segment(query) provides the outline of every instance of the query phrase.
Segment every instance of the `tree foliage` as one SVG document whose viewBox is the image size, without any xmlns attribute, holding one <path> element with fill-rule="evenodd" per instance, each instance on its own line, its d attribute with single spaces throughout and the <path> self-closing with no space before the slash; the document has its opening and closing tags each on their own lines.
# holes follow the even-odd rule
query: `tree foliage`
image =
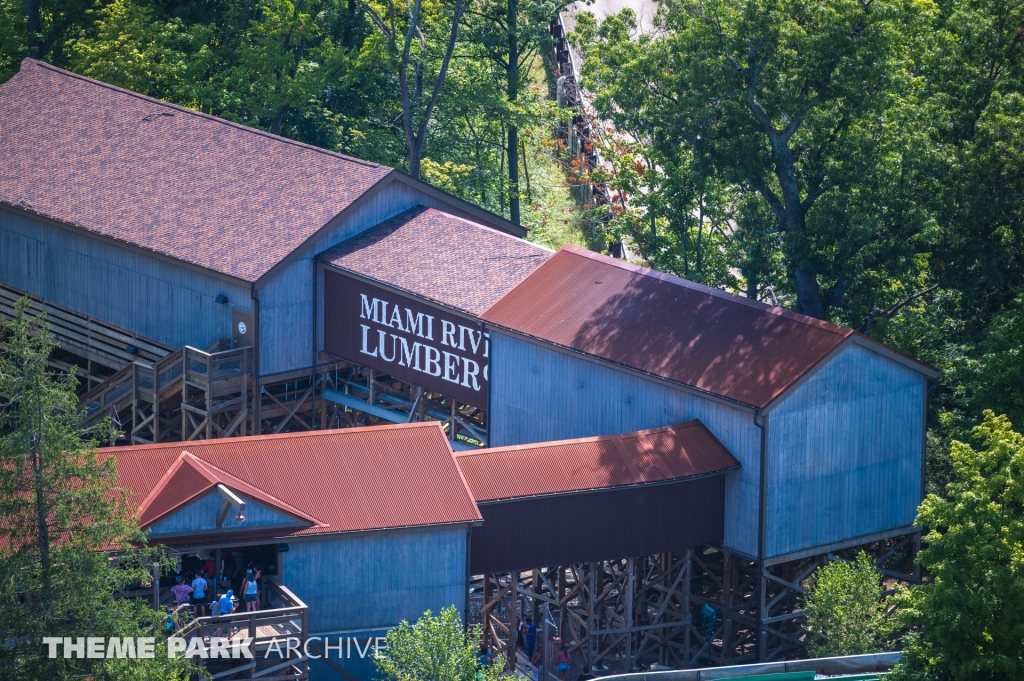
<svg viewBox="0 0 1024 681">
<path fill-rule="evenodd" d="M 1013 430 L 1009 419 L 986 410 L 983 423 L 975 428 L 975 435 L 982 445 L 978 450 L 963 442 L 953 442 L 951 456 L 956 478 L 948 488 L 946 498 L 931 493 L 920 506 L 917 524 L 926 529 L 925 546 L 918 559 L 930 577 L 925 583 L 900 593 L 900 611 L 903 624 L 920 629 L 904 639 L 903 664 L 894 672 L 893 679 L 949 681 L 1020 679 L 1024 674 L 1024 482 L 1024 437 Z"/>
<path fill-rule="evenodd" d="M 888 638 L 894 630 L 894 619 L 888 611 L 888 599 L 883 598 L 879 574 L 870 556 L 861 551 L 853 562 L 837 560 L 818 568 L 813 575 L 813 582 L 808 591 L 804 612 L 807 621 L 805 627 L 809 633 L 807 648 L 813 657 L 827 657 L 881 652 L 888 649 Z"/>
<path fill-rule="evenodd" d="M 375 660 L 379 672 L 392 681 L 495 681 L 503 676 L 503 661 L 493 660 L 490 666 L 480 667 L 477 655 L 480 643 L 480 627 L 475 627 L 468 632 L 464 629 L 461 617 L 454 605 L 443 609 L 437 617 L 429 609 L 414 625 L 404 621 L 389 631 L 386 637 L 386 647 Z"/>
<path fill-rule="evenodd" d="M 719 275 L 700 270 L 695 229 L 719 233 L 718 253 L 740 277 L 723 283 L 765 300 L 776 299 L 808 314 L 868 330 L 943 289 L 961 291 L 990 312 L 1007 302 L 1006 289 L 1019 288 L 1024 185 L 1018 161 L 1024 142 L 1017 103 L 1024 88 L 1021 67 L 1021 4 L 988 0 L 961 3 L 908 0 L 809 2 L 801 0 L 666 0 L 660 5 L 654 33 L 641 34 L 629 9 L 600 23 L 584 14 L 574 37 L 586 55 L 585 82 L 595 93 L 594 107 L 616 127 L 607 154 L 614 164 L 614 181 L 638 200 L 617 227 L 636 242 L 643 257 L 653 263 L 680 260 L 674 270 L 691 271 L 721 285 Z"/>
<path fill-rule="evenodd" d="M 95 679 L 186 678 L 191 666 L 184 660 L 168 660 L 166 651 L 158 649 L 154 659 L 125 662 L 70 658 L 49 659 L 43 636 L 159 636 L 164 617 L 146 604 L 112 597 L 127 586 L 151 580 L 150 564 L 158 558 L 154 551 L 135 548 L 146 542 L 119 486 L 112 459 L 98 457 L 96 435 L 111 435 L 101 427 L 92 433 L 94 439 L 82 441 L 84 413 L 79 411 L 73 374 L 53 376 L 46 363 L 53 346 L 43 321 L 27 315 L 28 299 L 21 299 L 13 319 L 0 323 L 0 393 L 6 400 L 0 411 L 0 574 L 0 679 L 83 678 L 91 674 Z"/>
</svg>

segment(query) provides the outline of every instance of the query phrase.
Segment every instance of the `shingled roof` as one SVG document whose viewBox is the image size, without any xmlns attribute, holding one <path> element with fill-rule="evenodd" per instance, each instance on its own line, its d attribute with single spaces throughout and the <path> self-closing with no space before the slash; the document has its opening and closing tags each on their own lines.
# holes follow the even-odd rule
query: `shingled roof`
<svg viewBox="0 0 1024 681">
<path fill-rule="evenodd" d="M 480 314 L 552 256 L 551 250 L 473 222 L 431 208 L 415 207 L 347 241 L 320 257 L 321 261 L 339 269 L 387 284 L 433 301 L 476 315 Z"/>
<path fill-rule="evenodd" d="M 248 282 L 257 281 L 363 195 L 394 180 L 413 185 L 468 214 L 517 233 L 522 229 L 387 167 L 310 146 L 102 83 L 28 58 L 18 74 L 0 87 L 0 203 Z"/>
<path fill-rule="evenodd" d="M 492 306 L 480 318 L 495 325 L 747 405 L 765 408 L 847 341 L 860 342 L 924 374 L 934 376 L 935 370 L 844 327 L 568 245 Z"/>
</svg>

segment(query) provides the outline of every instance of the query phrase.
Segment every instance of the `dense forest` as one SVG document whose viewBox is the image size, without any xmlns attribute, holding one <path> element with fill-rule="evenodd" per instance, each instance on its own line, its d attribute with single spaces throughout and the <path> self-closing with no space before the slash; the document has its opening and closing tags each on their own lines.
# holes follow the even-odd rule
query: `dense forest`
<svg viewBox="0 0 1024 681">
<path fill-rule="evenodd" d="M 531 228 L 531 238 L 545 244 L 627 242 L 634 258 L 657 268 L 859 329 L 942 370 L 930 397 L 930 491 L 942 491 L 951 469 L 947 454 L 952 438 L 966 439 L 986 407 L 1024 424 L 1024 22 L 1024 4 L 1013 0 L 662 0 L 650 31 L 641 31 L 630 9 L 601 22 L 579 11 L 572 40 L 584 59 L 583 80 L 597 124 L 605 128 L 600 163 L 588 179 L 610 185 L 629 200 L 598 209 L 571 201 L 552 131 L 561 116 L 553 105 L 548 24 L 568 0 L 169 0 L 0 0 L 0 81 L 8 79 L 30 55 L 92 77 L 302 141 L 400 168 Z"/>
</svg>

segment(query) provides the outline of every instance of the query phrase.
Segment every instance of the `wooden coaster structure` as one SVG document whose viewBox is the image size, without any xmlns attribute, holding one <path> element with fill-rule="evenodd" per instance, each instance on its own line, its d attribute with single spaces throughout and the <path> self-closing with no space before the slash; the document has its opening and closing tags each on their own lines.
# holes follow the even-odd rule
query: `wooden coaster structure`
<svg viewBox="0 0 1024 681">
<path fill-rule="evenodd" d="M 914 573 L 895 571 L 912 566 L 919 533 L 886 539 L 837 553 L 825 553 L 764 566 L 761 589 L 757 589 L 759 572 L 756 560 L 731 552 L 720 544 L 701 546 L 696 549 L 632 558 L 478 575 L 472 579 L 468 621 L 481 626 L 483 640 L 494 653 L 512 661 L 518 647 L 520 665 L 524 656 L 517 631 L 520 622 L 529 616 L 538 627 L 537 646 L 543 646 L 543 622 L 547 620 L 558 643 L 564 644 L 579 666 L 606 667 L 612 672 L 625 673 L 637 667 L 690 668 L 797 659 L 805 656 L 806 634 L 802 609 L 807 585 L 815 570 L 832 560 L 852 558 L 862 547 L 878 557 L 877 568 L 895 582 L 918 581 Z M 701 611 L 706 603 L 716 610 L 709 637 Z M 884 567 L 895 559 L 900 567 Z"/>
<path fill-rule="evenodd" d="M 441 394 L 428 391 L 368 367 L 322 353 L 322 358 L 331 362 L 318 368 L 318 400 L 316 405 L 320 421 L 319 428 L 333 428 L 432 420 L 441 422 L 454 448 L 467 448 L 487 446 L 487 415 L 485 411 Z"/>
</svg>

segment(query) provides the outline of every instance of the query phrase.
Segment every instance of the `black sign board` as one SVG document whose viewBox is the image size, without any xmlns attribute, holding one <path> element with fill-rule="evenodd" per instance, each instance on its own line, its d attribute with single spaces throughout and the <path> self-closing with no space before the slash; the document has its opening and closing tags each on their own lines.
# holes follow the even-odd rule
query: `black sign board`
<svg viewBox="0 0 1024 681">
<path fill-rule="evenodd" d="M 325 270 L 324 315 L 325 350 L 338 357 L 367 366 L 428 390 L 452 397 L 457 401 L 483 409 L 487 408 L 489 342 L 477 322 L 336 272 Z"/>
</svg>

